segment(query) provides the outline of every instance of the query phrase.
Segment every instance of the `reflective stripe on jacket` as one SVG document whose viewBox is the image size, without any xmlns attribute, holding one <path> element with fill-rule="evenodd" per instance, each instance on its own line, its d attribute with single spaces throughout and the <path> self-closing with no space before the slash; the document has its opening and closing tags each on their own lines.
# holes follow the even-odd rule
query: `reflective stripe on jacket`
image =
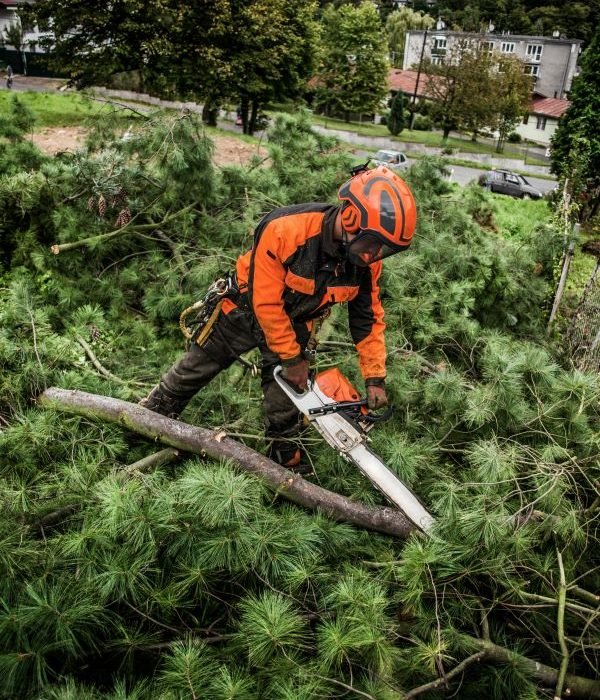
<svg viewBox="0 0 600 700">
<path fill-rule="evenodd" d="M 359 356 L 359 364 L 363 377 L 385 377 L 384 313 L 379 296 L 379 279 L 383 265 L 379 261 L 368 268 L 361 268 L 344 262 L 338 255 L 339 244 L 333 241 L 333 229 L 338 207 L 326 204 L 312 203 L 276 209 L 261 220 L 255 231 L 253 248 L 238 258 L 236 269 L 238 284 L 243 289 L 247 284 L 250 305 L 264 334 L 268 347 L 283 360 L 292 359 L 302 352 L 293 325 L 301 322 L 309 325 L 326 309 L 336 303 L 348 302 L 350 332 Z"/>
</svg>

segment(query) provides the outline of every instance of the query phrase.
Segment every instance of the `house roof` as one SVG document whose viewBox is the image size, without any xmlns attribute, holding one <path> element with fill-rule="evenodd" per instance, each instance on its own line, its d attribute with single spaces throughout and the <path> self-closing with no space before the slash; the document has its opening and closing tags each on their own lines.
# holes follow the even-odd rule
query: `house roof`
<svg viewBox="0 0 600 700">
<path fill-rule="evenodd" d="M 530 112 L 534 114 L 537 114 L 558 119 L 564 114 L 570 105 L 570 101 L 563 99 L 544 97 L 534 97 L 531 103 Z"/>
<path fill-rule="evenodd" d="M 388 86 L 390 91 L 400 91 L 407 94 L 414 94 L 417 81 L 417 71 L 409 70 L 402 70 L 390 67 L 388 77 Z M 425 88 L 427 77 L 424 73 L 421 73 L 417 93 L 417 97 L 426 97 L 426 92 Z"/>
</svg>

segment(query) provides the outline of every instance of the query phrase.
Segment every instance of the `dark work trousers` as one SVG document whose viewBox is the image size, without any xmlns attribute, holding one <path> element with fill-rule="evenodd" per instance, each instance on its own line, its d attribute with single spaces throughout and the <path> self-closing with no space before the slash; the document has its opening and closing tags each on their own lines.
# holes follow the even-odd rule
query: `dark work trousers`
<svg viewBox="0 0 600 700">
<path fill-rule="evenodd" d="M 194 395 L 222 371 L 232 365 L 238 356 L 256 347 L 260 349 L 262 357 L 261 384 L 264 398 L 265 430 L 267 437 L 280 438 L 284 440 L 274 439 L 268 453 L 282 464 L 295 453 L 297 446 L 293 440 L 299 435 L 301 423 L 300 413 L 274 380 L 273 369 L 282 362 L 277 355 L 268 349 L 261 331 L 253 315 L 240 309 L 235 309 L 227 314 L 220 313 L 209 336 L 200 347 L 193 342 L 186 354 L 171 367 L 162 377 L 159 384 L 142 403 L 148 408 L 165 415 L 176 417 L 182 412 Z M 299 344 L 304 348 L 309 339 L 309 332 L 304 322 L 294 326 Z"/>
</svg>

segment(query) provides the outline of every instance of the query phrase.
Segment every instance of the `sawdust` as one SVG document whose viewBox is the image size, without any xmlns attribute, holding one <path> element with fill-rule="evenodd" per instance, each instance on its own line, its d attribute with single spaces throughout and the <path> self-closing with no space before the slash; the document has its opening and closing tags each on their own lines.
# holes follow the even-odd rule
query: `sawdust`
<svg viewBox="0 0 600 700">
<path fill-rule="evenodd" d="M 87 130 L 81 127 L 53 127 L 34 133 L 31 138 L 38 148 L 47 154 L 54 155 L 61 152 L 77 150 L 83 146 Z M 213 139 L 215 146 L 213 161 L 217 166 L 232 165 L 244 165 L 250 162 L 251 158 L 257 154 L 262 160 L 267 157 L 266 149 L 260 146 L 244 142 L 234 137 L 216 135 Z"/>
</svg>

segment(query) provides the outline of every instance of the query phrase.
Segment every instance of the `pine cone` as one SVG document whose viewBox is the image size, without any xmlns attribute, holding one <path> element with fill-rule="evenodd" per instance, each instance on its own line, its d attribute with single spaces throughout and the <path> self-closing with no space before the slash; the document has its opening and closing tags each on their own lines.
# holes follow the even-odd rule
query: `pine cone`
<svg viewBox="0 0 600 700">
<path fill-rule="evenodd" d="M 90 337 L 92 342 L 96 342 L 99 340 L 100 336 L 100 331 L 95 325 L 91 325 L 90 328 Z"/>
<path fill-rule="evenodd" d="M 130 208 L 126 207 L 119 212 L 115 225 L 115 228 L 120 228 L 126 225 L 130 222 L 131 218 L 131 214 L 129 209 Z"/>
<path fill-rule="evenodd" d="M 115 193 L 113 198 L 115 206 L 117 205 L 121 205 L 125 203 L 127 199 L 127 191 L 121 186 L 118 191 Z"/>
<path fill-rule="evenodd" d="M 87 208 L 90 212 L 94 210 L 95 206 L 95 198 L 94 196 L 90 196 L 87 203 Z"/>
<path fill-rule="evenodd" d="M 102 194 L 101 194 L 98 199 L 98 210 L 99 216 L 103 217 L 105 214 L 107 205 L 106 200 Z"/>
</svg>

